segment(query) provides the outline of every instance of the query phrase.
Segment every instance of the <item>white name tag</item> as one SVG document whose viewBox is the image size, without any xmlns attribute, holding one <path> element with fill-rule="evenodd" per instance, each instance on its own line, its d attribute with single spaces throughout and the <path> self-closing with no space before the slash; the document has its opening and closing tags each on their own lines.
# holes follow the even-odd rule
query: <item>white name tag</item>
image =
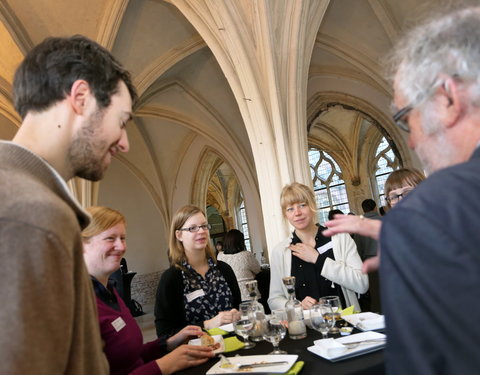
<svg viewBox="0 0 480 375">
<path fill-rule="evenodd" d="M 325 244 L 318 248 L 317 247 L 317 251 L 321 254 L 322 254 L 327 251 L 333 248 L 332 241 L 329 241 L 329 242 Z"/>
<path fill-rule="evenodd" d="M 126 326 L 126 324 L 122 318 L 120 317 L 119 317 L 116 319 L 111 323 L 115 330 L 118 332 Z"/>
<path fill-rule="evenodd" d="M 198 298 L 205 295 L 205 293 L 203 289 L 199 289 L 186 295 L 187 301 L 189 303 Z"/>
</svg>

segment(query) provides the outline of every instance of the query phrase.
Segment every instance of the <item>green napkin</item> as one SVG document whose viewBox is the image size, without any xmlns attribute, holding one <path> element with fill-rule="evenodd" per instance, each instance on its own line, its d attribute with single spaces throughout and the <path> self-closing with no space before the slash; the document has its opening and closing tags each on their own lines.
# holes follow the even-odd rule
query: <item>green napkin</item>
<svg viewBox="0 0 480 375">
<path fill-rule="evenodd" d="M 304 361 L 297 361 L 290 369 L 285 375 L 295 375 L 299 374 L 302 369 L 304 365 Z"/>
<path fill-rule="evenodd" d="M 205 331 L 212 336 L 218 335 L 222 335 L 223 336 L 229 333 L 229 332 L 224 330 L 220 328 L 213 328 Z"/>
<path fill-rule="evenodd" d="M 354 313 L 354 306 L 352 305 L 342 310 L 341 313 L 342 316 L 350 315 Z"/>
<path fill-rule="evenodd" d="M 224 339 L 224 342 L 225 352 L 230 352 L 238 350 L 244 347 L 245 344 L 241 341 L 235 336 L 231 337 L 229 337 Z"/>
</svg>

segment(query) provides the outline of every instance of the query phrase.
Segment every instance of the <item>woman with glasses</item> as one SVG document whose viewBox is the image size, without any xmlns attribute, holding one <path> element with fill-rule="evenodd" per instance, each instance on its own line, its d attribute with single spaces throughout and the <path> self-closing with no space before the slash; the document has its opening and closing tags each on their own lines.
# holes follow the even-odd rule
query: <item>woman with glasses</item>
<svg viewBox="0 0 480 375">
<path fill-rule="evenodd" d="M 177 371 L 203 363 L 215 355 L 210 348 L 190 345 L 182 345 L 185 340 L 203 335 L 201 328 L 194 326 L 188 326 L 172 337 L 164 336 L 158 339 L 147 343 L 143 343 L 142 333 L 132 314 L 115 289 L 114 282 L 110 277 L 112 273 L 119 269 L 121 260 L 127 249 L 126 244 L 126 224 L 124 216 L 118 211 L 106 207 L 96 206 L 87 209 L 92 219 L 88 226 L 82 233 L 85 264 L 91 277 L 96 297 L 100 330 L 104 345 L 103 349 L 110 366 L 110 374 L 117 375 L 137 374 L 138 375 L 171 374 Z"/>
<path fill-rule="evenodd" d="M 365 293 L 368 289 L 368 277 L 361 272 L 362 263 L 353 239 L 348 234 L 341 234 L 328 238 L 321 233 L 325 228 L 319 225 L 317 219 L 315 198 L 313 190 L 305 185 L 298 183 L 293 183 L 283 188 L 280 199 L 283 215 L 295 229 L 291 236 L 285 239 L 274 248 L 271 257 L 271 274 L 270 293 L 268 301 L 271 310 L 284 308 L 287 301 L 287 292 L 282 282 L 283 277 L 292 276 L 296 277 L 295 290 L 296 296 L 301 302 L 304 309 L 309 309 L 313 305 L 317 303 L 320 297 L 334 295 L 338 296 L 342 302 L 343 307 L 354 305 L 355 311 L 360 311 L 357 295 Z"/>
<path fill-rule="evenodd" d="M 169 237 L 171 267 L 163 273 L 159 283 L 156 295 L 155 312 L 155 323 L 158 337 L 164 334 L 173 334 L 189 324 L 209 329 L 233 322 L 239 317 L 237 309 L 241 300 L 240 292 L 234 272 L 228 264 L 215 260 L 214 251 L 210 245 L 209 231 L 210 227 L 202 210 L 195 206 L 187 205 L 177 211 L 172 221 Z"/>
<path fill-rule="evenodd" d="M 425 177 L 422 172 L 412 168 L 402 168 L 391 173 L 387 179 L 384 186 L 385 199 L 387 203 L 387 212 L 391 209 L 420 183 Z M 324 235 L 329 236 L 340 233 L 346 233 L 363 235 L 378 240 L 380 233 L 382 221 L 364 218 L 363 215 L 358 216 L 346 215 L 336 215 L 334 219 L 324 223 L 328 229 L 324 231 Z M 367 271 L 375 270 L 378 266 L 379 257 L 374 257 L 366 260 L 363 269 Z"/>
</svg>

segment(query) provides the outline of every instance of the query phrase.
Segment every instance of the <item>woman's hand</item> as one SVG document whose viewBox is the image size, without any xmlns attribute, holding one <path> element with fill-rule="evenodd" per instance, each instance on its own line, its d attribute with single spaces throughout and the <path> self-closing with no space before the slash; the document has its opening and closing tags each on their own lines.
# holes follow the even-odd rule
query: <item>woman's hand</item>
<svg viewBox="0 0 480 375">
<path fill-rule="evenodd" d="M 182 344 L 186 343 L 190 339 L 199 337 L 204 334 L 201 328 L 202 327 L 191 325 L 185 327 L 175 335 L 167 339 L 167 350 L 171 350 Z"/>
<path fill-rule="evenodd" d="M 234 321 L 238 320 L 239 316 L 239 312 L 235 309 L 234 309 L 227 311 L 223 311 L 219 313 L 213 318 L 204 322 L 204 328 L 207 329 L 216 328 L 222 325 L 231 323 Z"/>
<path fill-rule="evenodd" d="M 213 351 L 211 347 L 192 345 L 181 345 L 171 352 L 156 361 L 163 375 L 168 375 L 186 368 L 199 365 L 205 362 L 214 356 Z"/>
<path fill-rule="evenodd" d="M 292 252 L 293 255 L 301 259 L 306 262 L 315 264 L 319 255 L 318 251 L 316 250 L 312 247 L 306 244 L 302 243 L 298 243 L 294 245 L 290 245 L 289 248 Z"/>
<path fill-rule="evenodd" d="M 361 214 L 360 216 L 354 215 L 346 215 L 336 214 L 333 219 L 323 224 L 329 229 L 323 231 L 322 234 L 326 236 L 331 236 L 340 233 L 344 233 L 357 234 L 373 238 L 373 239 L 378 240 L 382 223 L 380 220 L 376 220 L 365 218 Z"/>
<path fill-rule="evenodd" d="M 311 297 L 307 296 L 301 302 L 302 308 L 305 310 L 309 309 L 318 302 L 317 300 Z"/>
</svg>

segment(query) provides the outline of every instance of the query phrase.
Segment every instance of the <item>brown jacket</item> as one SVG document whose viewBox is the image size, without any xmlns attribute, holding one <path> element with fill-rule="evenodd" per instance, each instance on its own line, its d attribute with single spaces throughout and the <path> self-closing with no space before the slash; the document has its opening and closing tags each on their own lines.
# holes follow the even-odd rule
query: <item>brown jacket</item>
<svg viewBox="0 0 480 375">
<path fill-rule="evenodd" d="M 43 161 L 29 151 L 12 143 L 0 141 L 0 259 L 2 283 L 0 290 L 0 373 L 4 375 L 31 374 L 108 374 L 108 365 L 102 349 L 95 299 L 90 280 L 84 264 L 80 231 L 88 224 L 89 218 L 70 195 L 63 180 Z"/>
</svg>

